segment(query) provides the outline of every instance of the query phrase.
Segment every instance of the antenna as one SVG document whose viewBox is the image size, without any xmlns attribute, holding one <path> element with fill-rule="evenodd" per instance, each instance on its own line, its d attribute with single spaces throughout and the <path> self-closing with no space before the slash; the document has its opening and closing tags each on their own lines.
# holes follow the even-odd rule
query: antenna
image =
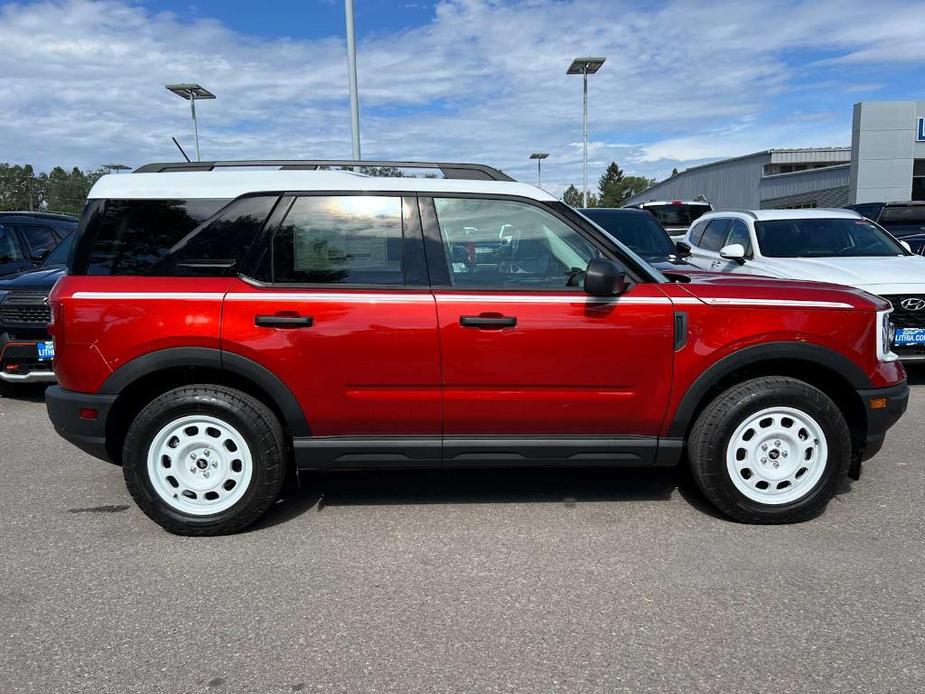
<svg viewBox="0 0 925 694">
<path fill-rule="evenodd" d="M 192 161 L 190 159 L 187 155 L 175 137 L 171 137 L 172 140 L 184 158 L 188 163 Z"/>
</svg>

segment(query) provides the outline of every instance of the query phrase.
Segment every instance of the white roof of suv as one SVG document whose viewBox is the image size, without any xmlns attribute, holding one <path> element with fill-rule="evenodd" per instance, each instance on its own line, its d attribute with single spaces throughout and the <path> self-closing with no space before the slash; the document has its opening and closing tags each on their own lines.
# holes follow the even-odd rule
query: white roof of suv
<svg viewBox="0 0 925 694">
<path fill-rule="evenodd" d="M 736 210 L 716 211 L 705 213 L 696 221 L 707 220 L 717 217 L 740 216 L 749 217 L 757 221 L 763 221 L 797 219 L 808 219 L 857 218 L 861 216 L 853 210 L 821 208 L 807 208 L 805 209 L 774 209 L 752 210 Z"/>
<path fill-rule="evenodd" d="M 434 193 L 477 193 L 519 196 L 540 201 L 556 201 L 555 197 L 533 185 L 506 181 L 407 177 L 374 177 L 346 171 L 328 170 L 220 170 L 216 171 L 176 171 L 152 173 L 114 174 L 102 176 L 88 194 L 88 199 L 174 199 L 207 198 L 230 199 L 249 193 L 286 191 L 379 192 L 388 191 Z"/>
</svg>

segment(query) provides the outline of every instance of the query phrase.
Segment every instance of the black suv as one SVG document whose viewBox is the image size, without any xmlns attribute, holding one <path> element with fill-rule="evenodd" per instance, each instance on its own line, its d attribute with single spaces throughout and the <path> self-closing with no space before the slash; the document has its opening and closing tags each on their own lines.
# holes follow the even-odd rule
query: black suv
<svg viewBox="0 0 925 694">
<path fill-rule="evenodd" d="M 9 275 L 38 267 L 61 240 L 77 228 L 79 219 L 68 215 L 39 212 L 0 212 L 0 278 Z"/>
<path fill-rule="evenodd" d="M 661 271 L 691 270 L 697 271 L 696 267 L 685 261 L 666 230 L 653 214 L 639 209 L 625 208 L 585 208 L 578 211 Z"/>
<path fill-rule="evenodd" d="M 863 203 L 847 206 L 847 208 L 855 211 L 866 218 L 878 224 L 896 238 L 907 243 L 914 254 L 925 255 L 925 201 L 907 201 L 905 202 L 889 202 Z"/>
<path fill-rule="evenodd" d="M 11 395 L 20 384 L 55 382 L 55 377 L 52 368 L 54 348 L 46 327 L 50 320 L 50 311 L 47 304 L 47 297 L 58 278 L 65 273 L 67 258 L 77 234 L 71 233 L 56 245 L 39 268 L 34 268 L 0 279 L 0 395 Z"/>
</svg>

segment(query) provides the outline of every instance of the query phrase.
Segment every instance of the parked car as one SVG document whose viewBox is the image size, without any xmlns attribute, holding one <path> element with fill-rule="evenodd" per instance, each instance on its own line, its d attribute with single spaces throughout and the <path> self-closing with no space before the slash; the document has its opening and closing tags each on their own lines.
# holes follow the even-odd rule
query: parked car
<svg viewBox="0 0 925 694">
<path fill-rule="evenodd" d="M 98 457 L 121 464 L 128 488 L 141 510 L 169 531 L 197 536 L 238 531 L 259 518 L 277 498 L 287 470 L 475 466 L 672 466 L 686 449 L 694 477 L 709 500 L 728 517 L 751 523 L 789 523 L 811 518 L 882 444 L 885 433 L 905 411 L 908 394 L 904 369 L 889 348 L 889 303 L 870 294 L 829 284 L 712 276 L 671 281 L 573 209 L 541 190 L 479 165 L 415 163 L 415 168 L 440 168 L 448 178 L 369 177 L 336 170 L 307 170 L 320 162 L 274 162 L 284 170 L 239 171 L 261 162 L 203 163 L 144 166 L 141 173 L 102 177 L 93 187 L 68 269 L 50 296 L 59 384 L 46 391 L 49 415 L 59 434 Z"/>
<path fill-rule="evenodd" d="M 653 266 L 662 271 L 671 271 L 695 269 L 690 263 L 680 257 L 675 244 L 665 229 L 652 214 L 642 210 L 623 208 L 585 208 L 578 211 L 584 215 Z"/>
<path fill-rule="evenodd" d="M 705 215 L 695 224 L 682 242 L 691 251 L 690 260 L 695 266 L 713 271 L 830 282 L 848 285 L 876 294 L 891 302 L 894 311 L 892 318 L 895 329 L 892 346 L 901 359 L 909 361 L 925 360 L 925 258 L 912 254 L 889 234 L 855 212 L 845 210 L 803 209 L 717 212 Z"/>
<path fill-rule="evenodd" d="M 904 202 L 866 203 L 851 205 L 846 207 L 877 223 L 895 237 L 908 244 L 913 253 L 920 255 L 925 255 L 925 201 L 908 201 Z"/>
<path fill-rule="evenodd" d="M 40 266 L 46 257 L 63 238 L 76 229 L 79 219 L 68 215 L 38 212 L 0 212 L 0 277 Z"/>
<path fill-rule="evenodd" d="M 47 301 L 48 295 L 58 278 L 65 273 L 67 258 L 75 237 L 72 232 L 62 240 L 47 257 L 40 268 L 28 270 L 0 279 L 0 395 L 13 395 L 18 386 L 33 383 L 50 383 L 56 380 L 51 366 L 54 355 L 54 344 L 46 329 L 50 319 L 50 311 Z"/>
<path fill-rule="evenodd" d="M 673 238 L 679 238 L 683 236 L 691 225 L 704 214 L 713 210 L 712 205 L 704 201 L 692 201 L 674 200 L 672 201 L 651 201 L 631 204 L 625 207 L 645 210 L 653 214 Z"/>
</svg>

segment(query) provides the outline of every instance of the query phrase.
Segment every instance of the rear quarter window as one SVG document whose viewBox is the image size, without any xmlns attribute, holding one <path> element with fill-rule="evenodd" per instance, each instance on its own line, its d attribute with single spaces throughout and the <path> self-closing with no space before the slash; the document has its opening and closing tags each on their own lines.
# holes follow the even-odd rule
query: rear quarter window
<svg viewBox="0 0 925 694">
<path fill-rule="evenodd" d="M 239 264 L 259 233 L 276 200 L 276 196 L 255 196 L 239 199 L 230 204 L 227 199 L 107 200 L 89 210 L 85 228 L 78 242 L 71 273 L 75 274 L 167 276 L 206 274 L 211 275 L 229 274 Z M 220 211 L 220 215 L 204 224 Z"/>
</svg>

